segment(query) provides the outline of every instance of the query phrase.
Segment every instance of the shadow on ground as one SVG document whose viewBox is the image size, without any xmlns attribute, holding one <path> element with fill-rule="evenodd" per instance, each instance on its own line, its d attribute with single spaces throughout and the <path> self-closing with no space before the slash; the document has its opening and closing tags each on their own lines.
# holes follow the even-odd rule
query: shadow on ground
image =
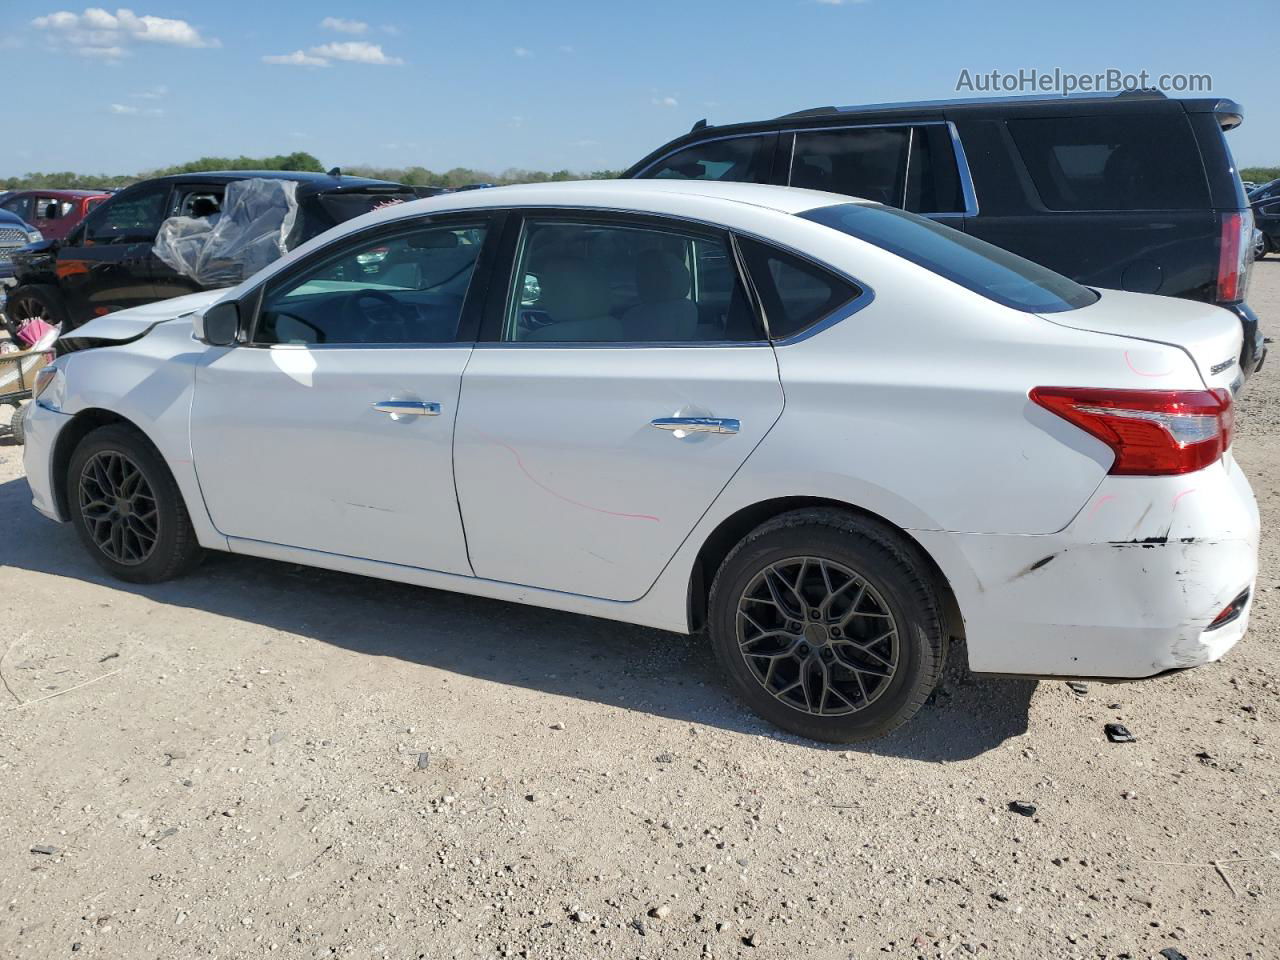
<svg viewBox="0 0 1280 960">
<path fill-rule="evenodd" d="M 259 559 L 212 553 L 193 575 L 167 584 L 141 586 L 110 580 L 83 549 L 69 525 L 54 525 L 31 509 L 25 478 L 0 483 L 0 565 L 98 584 L 144 596 L 158 603 L 195 609 L 263 625 L 366 654 L 394 658 L 491 681 L 811 746 L 812 742 L 782 734 L 752 716 L 726 693 L 707 645 L 700 639 L 575 615 Z M 835 748 L 934 762 L 953 761 L 977 756 L 1026 731 L 1034 681 L 968 679 L 944 685 L 934 702 L 903 728 L 874 743 Z"/>
</svg>

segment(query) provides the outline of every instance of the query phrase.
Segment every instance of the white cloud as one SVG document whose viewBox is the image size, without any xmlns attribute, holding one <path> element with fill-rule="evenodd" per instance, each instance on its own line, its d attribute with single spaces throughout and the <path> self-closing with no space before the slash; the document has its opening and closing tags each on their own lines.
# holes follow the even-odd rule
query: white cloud
<svg viewBox="0 0 1280 960">
<path fill-rule="evenodd" d="M 320 24 L 321 28 L 341 33 L 356 35 L 362 35 L 368 31 L 369 26 L 366 22 L 329 16 L 324 18 Z"/>
<path fill-rule="evenodd" d="M 329 61 L 323 58 L 309 55 L 300 49 L 290 54 L 284 55 L 268 55 L 262 57 L 262 61 L 269 64 L 293 66 L 322 67 L 329 67 Z"/>
<path fill-rule="evenodd" d="M 78 14 L 67 11 L 59 11 L 33 19 L 31 25 L 48 33 L 56 44 L 67 43 L 78 55 L 116 62 L 130 53 L 129 47 L 136 43 L 150 43 L 191 48 L 217 47 L 221 45 L 217 38 L 205 38 L 198 29 L 185 20 L 164 18 L 150 15 L 137 15 L 131 9 L 119 8 L 114 14 L 104 9 L 91 7 Z"/>
<path fill-rule="evenodd" d="M 133 93 L 129 96 L 136 99 L 153 100 L 159 100 L 166 96 L 168 92 L 167 86 L 159 85 L 146 90 Z"/>
<path fill-rule="evenodd" d="M 671 108 L 678 107 L 678 102 L 676 98 L 671 96 L 666 96 L 662 97 L 656 97 L 652 98 L 652 103 L 656 106 Z"/>
<path fill-rule="evenodd" d="M 109 107 L 110 112 L 115 115 L 148 116 L 154 117 L 163 115 L 164 111 L 160 108 L 143 108 L 136 106 L 116 103 L 112 103 Z"/>
<path fill-rule="evenodd" d="M 516 57 L 525 58 L 529 58 L 533 56 L 533 52 L 527 48 L 521 47 L 517 47 L 512 51 Z"/>
<path fill-rule="evenodd" d="M 386 55 L 380 45 L 362 41 L 348 41 L 331 43 L 310 48 L 309 53 L 314 57 L 351 62 L 379 65 L 400 65 L 404 60 Z"/>
</svg>

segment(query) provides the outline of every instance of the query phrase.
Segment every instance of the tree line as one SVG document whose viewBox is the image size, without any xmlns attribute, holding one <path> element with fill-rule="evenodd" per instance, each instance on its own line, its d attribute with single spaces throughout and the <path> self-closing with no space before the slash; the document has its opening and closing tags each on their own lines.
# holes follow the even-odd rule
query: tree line
<svg viewBox="0 0 1280 960">
<path fill-rule="evenodd" d="M 62 188 L 72 189 L 118 188 L 156 176 L 219 170 L 287 170 L 321 172 L 327 170 L 314 155 L 304 152 L 265 157 L 205 157 L 187 163 L 131 175 L 88 175 L 71 172 L 39 172 L 0 179 L 0 189 Z M 603 170 L 584 173 L 565 169 L 549 172 L 510 168 L 499 173 L 460 167 L 439 173 L 420 166 L 404 168 L 387 168 L 359 165 L 342 169 L 347 174 L 389 180 L 415 186 L 431 186 L 453 188 L 475 183 L 488 183 L 498 185 L 586 179 L 609 179 L 617 177 L 621 171 Z M 1247 167 L 1240 170 L 1241 179 L 1259 184 L 1280 178 L 1280 167 Z"/>
<path fill-rule="evenodd" d="M 0 190 L 45 188 L 78 189 L 119 188 L 151 177 L 220 170 L 285 170 L 323 173 L 326 169 L 315 156 L 305 152 L 265 157 L 205 157 L 186 163 L 130 175 L 90 175 L 71 172 L 34 172 L 0 179 Z M 475 183 L 505 184 L 592 179 L 608 179 L 616 177 L 619 172 L 606 170 L 583 173 L 566 170 L 549 172 L 510 168 L 498 173 L 461 167 L 438 173 L 417 165 L 406 168 L 384 168 L 360 165 L 342 168 L 344 174 L 389 180 L 416 186 L 458 187 Z"/>
</svg>

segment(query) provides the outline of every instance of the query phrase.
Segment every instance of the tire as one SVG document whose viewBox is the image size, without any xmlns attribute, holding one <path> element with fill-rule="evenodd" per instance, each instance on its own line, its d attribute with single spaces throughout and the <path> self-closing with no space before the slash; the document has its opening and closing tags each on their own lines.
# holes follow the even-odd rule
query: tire
<svg viewBox="0 0 1280 960">
<path fill-rule="evenodd" d="M 712 645 L 734 693 L 757 714 L 784 730 L 818 741 L 845 743 L 881 737 L 912 717 L 935 689 L 946 661 L 946 631 L 932 573 L 915 545 L 884 523 L 835 510 L 803 510 L 782 515 L 758 527 L 731 551 L 716 574 L 709 599 L 708 626 Z M 801 621 L 791 581 L 801 582 L 801 594 L 812 605 Z"/>
<path fill-rule="evenodd" d="M 29 407 L 29 403 L 25 404 L 20 403 L 14 409 L 10 423 L 10 429 L 15 444 L 20 445 L 24 445 L 25 441 L 25 421 Z"/>
<path fill-rule="evenodd" d="M 11 291 L 8 297 L 6 310 L 11 332 L 16 332 L 17 327 L 26 320 L 35 317 L 55 326 L 66 328 L 67 312 L 62 297 L 56 288 L 43 285 L 22 285 Z"/>
<path fill-rule="evenodd" d="M 1267 255 L 1270 246 L 1266 235 L 1259 231 L 1253 242 L 1253 256 L 1254 260 L 1261 260 Z"/>
<path fill-rule="evenodd" d="M 157 450 L 139 431 L 123 424 L 110 424 L 86 434 L 72 454 L 66 477 L 67 501 L 72 521 L 82 542 L 102 568 L 118 579 L 138 583 L 157 583 L 188 573 L 200 560 L 202 551 L 197 542 L 185 504 L 173 476 Z"/>
</svg>

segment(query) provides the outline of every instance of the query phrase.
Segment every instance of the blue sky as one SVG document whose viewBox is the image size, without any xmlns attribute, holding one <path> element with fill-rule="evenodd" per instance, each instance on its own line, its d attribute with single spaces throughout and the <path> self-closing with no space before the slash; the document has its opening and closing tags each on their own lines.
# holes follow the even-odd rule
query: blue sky
<svg viewBox="0 0 1280 960">
<path fill-rule="evenodd" d="M 615 5 L 581 1 L 443 3 L 439 0 L 338 2 L 141 0 L 129 8 L 90 8 L 29 0 L 0 0 L 0 59 L 7 77 L 0 141 L 0 176 L 42 169 L 126 174 L 208 155 L 262 155 L 307 150 L 327 164 L 585 170 L 624 167 L 705 116 L 714 123 L 765 117 L 823 104 L 954 97 L 959 71 L 1063 70 L 1084 73 L 1112 69 L 1211 74 L 1214 93 L 1244 102 L 1247 120 L 1228 138 L 1239 164 L 1280 164 L 1280 100 L 1263 79 L 1276 66 L 1280 28 L 1273 0 L 1219 0 L 1210 7 L 1186 0 L 1043 3 L 1007 0 L 684 0 Z"/>
</svg>

